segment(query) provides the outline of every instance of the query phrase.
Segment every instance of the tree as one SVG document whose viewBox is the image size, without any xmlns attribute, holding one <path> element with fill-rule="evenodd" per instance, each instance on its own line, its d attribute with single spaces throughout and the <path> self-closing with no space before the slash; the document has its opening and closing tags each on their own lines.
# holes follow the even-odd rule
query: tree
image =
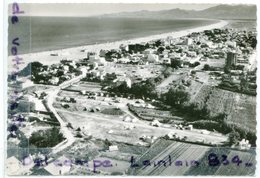
<svg viewBox="0 0 260 178">
<path fill-rule="evenodd" d="M 41 147 L 45 148 L 48 147 L 52 147 L 56 145 L 62 141 L 64 140 L 64 139 L 63 135 L 60 132 L 59 128 L 55 127 L 51 128 L 53 129 L 43 130 L 42 130 L 32 133 L 31 137 L 29 139 L 29 143 L 37 147 Z"/>
<path fill-rule="evenodd" d="M 164 47 L 159 47 L 157 50 L 157 51 L 160 55 L 165 49 Z"/>
<path fill-rule="evenodd" d="M 180 60 L 172 60 L 171 63 L 171 67 L 176 69 L 181 67 L 182 63 L 182 61 Z"/>
<path fill-rule="evenodd" d="M 230 74 L 230 69 L 229 68 L 225 66 L 224 69 L 224 73 L 229 74 Z"/>
<path fill-rule="evenodd" d="M 205 64 L 203 68 L 203 70 L 207 70 L 206 71 L 210 70 L 211 67 L 207 64 Z"/>
<path fill-rule="evenodd" d="M 195 73 L 197 72 L 192 70 L 191 73 L 193 75 L 197 74 Z"/>
<path fill-rule="evenodd" d="M 158 40 L 155 42 L 155 46 L 158 47 L 162 44 L 160 40 Z"/>
<path fill-rule="evenodd" d="M 240 138 L 240 134 L 233 129 L 231 133 L 229 133 L 229 143 L 230 145 L 234 145 L 235 143 L 235 145 L 239 142 Z"/>
<path fill-rule="evenodd" d="M 186 89 L 179 88 L 175 89 L 177 88 L 171 88 L 165 95 L 165 100 L 166 104 L 170 105 L 171 106 L 181 106 L 186 102 L 190 100 L 190 95 L 189 93 L 184 90 Z"/>
</svg>

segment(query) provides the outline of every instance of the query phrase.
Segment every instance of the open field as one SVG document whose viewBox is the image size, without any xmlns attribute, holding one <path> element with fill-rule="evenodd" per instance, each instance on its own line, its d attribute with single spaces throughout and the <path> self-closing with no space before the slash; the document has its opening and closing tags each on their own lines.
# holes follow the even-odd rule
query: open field
<svg viewBox="0 0 260 178">
<path fill-rule="evenodd" d="M 161 72 L 164 66 L 152 64 L 146 65 L 140 65 L 140 66 L 129 64 L 116 64 L 111 63 L 108 68 L 108 66 L 103 66 L 99 67 L 99 70 L 108 73 L 113 73 L 113 72 L 120 76 L 125 76 L 131 78 L 132 81 L 134 81 L 138 79 L 144 79 L 152 78 L 157 76 L 162 73 Z"/>
<path fill-rule="evenodd" d="M 220 144 L 226 141 L 228 137 L 221 135 L 213 135 L 209 134 L 207 135 L 200 133 L 195 130 L 193 131 L 183 130 L 179 130 L 172 127 L 172 128 L 155 127 L 148 124 L 140 120 L 136 121 L 135 123 L 127 122 L 123 121 L 123 116 L 117 116 L 105 115 L 101 116 L 93 114 L 89 114 L 87 115 L 83 113 L 67 111 L 63 109 L 57 109 L 60 115 L 66 122 L 70 122 L 74 128 L 80 127 L 84 130 L 89 133 L 94 137 L 103 140 L 107 139 L 113 141 L 126 143 L 133 144 L 140 144 L 139 137 L 144 136 L 142 135 L 160 137 L 164 136 L 170 132 L 174 131 L 178 135 L 181 137 L 187 137 L 187 141 L 193 142 L 197 140 L 204 139 L 206 143 L 211 143 Z M 133 127 L 133 129 L 125 129 L 128 127 Z"/>
<path fill-rule="evenodd" d="M 157 141 L 141 156 L 135 159 L 135 163 L 139 166 L 134 168 L 130 167 L 128 171 L 132 175 L 162 175 L 166 176 L 191 175 L 252 175 L 254 172 L 255 160 L 255 156 L 254 152 L 247 152 L 232 150 L 229 148 L 215 148 L 204 146 L 191 144 L 172 141 L 162 139 Z M 223 154 L 227 156 L 228 161 L 229 159 L 229 164 L 224 166 L 222 162 L 217 166 L 209 166 L 209 162 L 208 157 L 210 153 L 215 153 L 219 158 L 220 161 Z M 242 162 L 238 169 L 237 163 L 233 163 L 232 160 L 237 154 Z M 143 165 L 145 160 L 149 160 L 150 164 Z M 252 167 L 245 166 L 246 163 L 252 163 Z M 199 164 L 193 164 L 195 160 Z M 182 161 L 182 165 L 180 165 L 180 161 Z"/>
<path fill-rule="evenodd" d="M 106 139 L 113 141 L 128 143 L 133 144 L 143 144 L 139 138 L 144 135 L 149 136 L 153 136 L 160 137 L 164 136 L 173 130 L 175 132 L 182 138 L 186 136 L 188 141 L 195 142 L 204 137 L 205 143 L 220 144 L 225 141 L 226 141 L 227 137 L 223 135 L 214 136 L 214 133 L 206 135 L 201 133 L 197 129 L 191 130 L 181 130 L 174 127 L 168 124 L 162 124 L 161 127 L 155 127 L 151 125 L 151 121 L 140 120 L 129 111 L 127 104 L 136 104 L 137 99 L 132 99 L 117 97 L 103 97 L 99 96 L 94 99 L 89 99 L 88 96 L 82 95 L 77 92 L 61 91 L 55 101 L 54 106 L 60 114 L 62 118 L 66 123 L 70 122 L 74 128 L 81 127 L 89 133 L 91 133 L 93 137 L 103 140 Z M 159 116 L 170 117 L 170 113 L 166 111 L 162 111 L 154 109 L 151 110 L 143 108 L 146 106 L 142 106 L 143 109 L 150 118 L 151 114 Z M 113 108 L 117 108 L 125 112 L 121 115 L 109 115 L 101 112 L 108 109 L 113 110 Z M 62 104 L 61 100 L 64 96 L 74 98 L 76 101 L 76 103 L 66 103 L 68 106 L 68 108 L 64 108 L 61 104 Z M 123 121 L 127 118 L 135 118 L 135 122 Z M 92 111 L 93 108 L 98 108 L 99 111 Z M 87 107 L 87 111 L 83 109 Z M 141 103 L 140 105 L 146 105 Z"/>
<path fill-rule="evenodd" d="M 193 165 L 190 165 L 191 161 L 195 161 L 200 159 L 209 149 L 209 147 L 199 146 L 197 144 L 197 146 L 190 144 L 179 142 L 172 142 L 169 146 L 164 148 L 164 150 L 159 152 L 160 151 L 155 148 L 157 147 L 150 148 L 154 150 L 149 150 L 152 151 L 157 151 L 157 153 L 155 157 L 150 157 L 149 160 L 153 163 L 162 160 L 166 161 L 168 164 L 168 166 L 163 164 L 162 163 L 155 166 L 153 165 L 145 167 L 146 166 L 142 167 L 139 171 L 137 171 L 136 175 L 162 175 L 166 176 L 175 175 L 182 175 Z M 182 161 L 184 165 L 185 164 L 190 164 L 187 166 L 188 165 L 177 166 L 175 165 L 177 160 Z M 172 162 L 170 166 L 169 156 L 171 156 L 171 162 Z M 146 153 L 148 158 L 150 154 L 149 151 Z M 142 155 L 141 159 L 143 160 L 144 157 Z M 160 141 L 160 144 L 162 144 L 163 141 Z"/>
<path fill-rule="evenodd" d="M 101 90 L 101 85 L 100 87 L 99 83 L 89 82 L 85 82 L 81 81 L 77 83 L 70 86 L 65 89 L 65 90 L 69 90 L 80 91 L 78 92 L 83 91 L 96 92 L 100 92 Z"/>
<path fill-rule="evenodd" d="M 209 109 L 210 113 L 214 116 L 218 114 L 223 113 L 227 114 L 227 118 L 226 122 L 232 124 L 236 125 L 241 128 L 245 130 L 251 131 L 255 131 L 256 121 L 256 97 L 224 90 L 206 85 L 200 86 L 202 85 L 197 83 L 189 87 L 194 91 L 195 97 L 193 95 L 191 101 L 198 104 L 200 108 L 205 106 Z M 194 85 L 198 90 L 198 91 L 192 89 Z"/>
<path fill-rule="evenodd" d="M 162 110 L 156 109 L 154 109 L 142 107 L 129 106 L 129 109 L 141 118 L 145 120 L 151 121 L 155 119 L 156 119 L 161 122 L 161 121 L 164 122 L 177 120 L 180 121 L 184 120 L 181 118 L 176 116 L 172 116 L 171 112 L 169 111 Z"/>
</svg>

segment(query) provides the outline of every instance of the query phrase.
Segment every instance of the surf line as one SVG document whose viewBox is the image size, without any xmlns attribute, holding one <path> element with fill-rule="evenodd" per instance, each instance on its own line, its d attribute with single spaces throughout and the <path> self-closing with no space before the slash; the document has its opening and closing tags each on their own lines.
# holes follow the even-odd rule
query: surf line
<svg viewBox="0 0 260 178">
<path fill-rule="evenodd" d="M 9 128 L 10 133 L 11 131 L 11 136 L 16 136 L 16 133 L 15 133 L 18 129 L 19 126 L 21 126 L 24 119 L 22 116 L 17 116 L 17 114 L 15 110 L 18 108 L 19 102 L 19 97 L 21 93 L 18 89 L 15 84 L 18 84 L 17 77 L 18 79 L 19 69 L 19 65 L 22 64 L 23 64 L 23 59 L 20 57 L 19 56 L 18 49 L 20 45 L 19 38 L 18 36 L 14 36 L 12 39 L 11 49 L 10 49 L 12 56 L 14 56 L 13 60 L 12 58 L 13 66 L 13 71 L 11 71 L 11 74 L 10 79 L 14 85 L 15 86 L 13 91 L 11 95 L 9 109 L 11 117 L 12 123 L 10 127 Z M 13 27 L 13 28 L 17 27 L 17 25 L 19 22 L 19 14 L 24 14 L 24 11 L 21 11 L 18 3 L 14 2 L 12 5 L 12 9 L 11 24 Z"/>
</svg>

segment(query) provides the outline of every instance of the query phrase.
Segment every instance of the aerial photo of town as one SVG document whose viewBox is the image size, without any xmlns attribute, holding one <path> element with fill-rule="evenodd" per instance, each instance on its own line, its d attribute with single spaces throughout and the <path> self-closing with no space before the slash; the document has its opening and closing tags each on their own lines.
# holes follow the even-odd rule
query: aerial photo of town
<svg viewBox="0 0 260 178">
<path fill-rule="evenodd" d="M 136 7 L 132 4 L 118 5 L 117 11 L 104 13 L 89 17 L 70 17 L 66 16 L 52 17 L 33 15 L 34 10 L 39 13 L 52 4 L 42 4 L 42 8 L 33 4 L 10 4 L 10 10 L 25 11 L 9 17 L 8 101 L 6 171 L 7 175 L 115 175 L 148 176 L 220 175 L 229 176 L 239 175 L 254 176 L 256 166 L 256 36 L 256 5 L 224 5 L 212 4 L 207 6 L 191 4 L 184 8 L 171 4 L 167 9 L 162 4 L 161 9 L 156 9 L 150 4 Z M 66 11 L 71 4 L 61 4 L 56 13 Z M 78 4 L 68 12 L 75 10 L 92 5 Z M 119 6 L 126 10 L 119 11 Z M 127 10 L 135 7 L 138 10 Z M 30 43 L 25 39 L 30 38 Z M 91 38 L 85 34 L 91 34 Z"/>
</svg>

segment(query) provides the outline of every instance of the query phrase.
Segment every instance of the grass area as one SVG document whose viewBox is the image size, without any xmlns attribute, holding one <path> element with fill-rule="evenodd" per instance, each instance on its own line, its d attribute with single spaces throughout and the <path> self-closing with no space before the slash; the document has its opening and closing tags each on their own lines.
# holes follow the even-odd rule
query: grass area
<svg viewBox="0 0 260 178">
<path fill-rule="evenodd" d="M 146 120 L 151 121 L 155 119 L 156 119 L 162 122 L 166 122 L 172 120 L 182 120 L 182 118 L 178 117 L 174 117 L 170 111 L 167 111 L 155 109 L 146 108 L 142 107 L 138 107 L 131 105 L 129 105 L 129 110 L 133 112 L 135 114 L 142 119 Z"/>
<path fill-rule="evenodd" d="M 101 112 L 102 114 L 111 115 L 123 115 L 124 113 L 121 109 L 117 108 L 105 108 L 107 109 L 103 109 Z"/>
<path fill-rule="evenodd" d="M 55 127 L 51 128 L 53 129 L 43 130 L 45 131 L 41 130 L 37 132 L 32 133 L 31 137 L 29 138 L 29 142 L 32 146 L 33 145 L 37 147 L 41 147 L 44 148 L 53 147 L 64 140 L 65 139 L 61 133 L 60 134 L 59 128 Z"/>
</svg>

